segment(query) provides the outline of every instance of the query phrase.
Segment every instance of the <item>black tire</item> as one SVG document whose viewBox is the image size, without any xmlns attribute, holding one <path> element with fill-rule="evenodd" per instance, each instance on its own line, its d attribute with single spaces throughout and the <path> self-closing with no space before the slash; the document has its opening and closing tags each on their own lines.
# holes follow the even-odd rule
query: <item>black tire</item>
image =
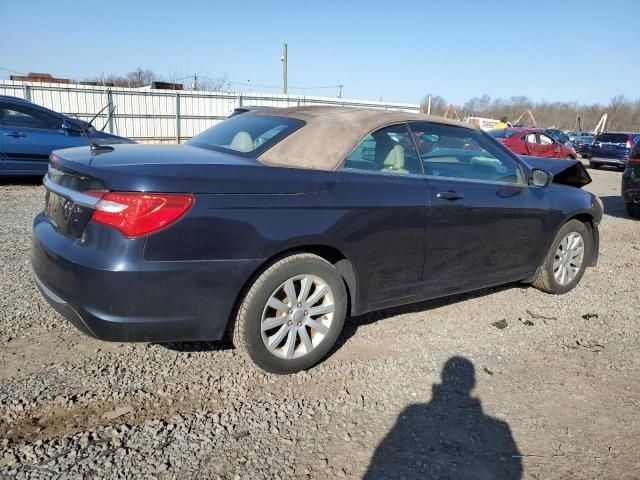
<svg viewBox="0 0 640 480">
<path fill-rule="evenodd" d="M 566 293 L 573 289 L 577 285 L 581 279 L 587 266 L 591 264 L 593 249 L 593 240 L 590 228 L 582 222 L 574 219 L 566 223 L 558 232 L 542 264 L 538 275 L 533 284 L 534 287 L 545 292 L 558 295 Z M 572 232 L 578 233 L 582 236 L 584 244 L 584 252 L 582 264 L 579 270 L 571 281 L 564 285 L 559 283 L 556 279 L 553 272 L 553 266 L 557 249 L 564 237 Z"/>
<path fill-rule="evenodd" d="M 629 216 L 633 218 L 640 219 L 640 204 L 636 204 L 628 203 L 626 205 L 627 212 Z"/>
<path fill-rule="evenodd" d="M 602 164 L 591 162 L 593 161 L 589 161 L 589 167 L 593 169 L 600 169 L 601 165 Z"/>
<path fill-rule="evenodd" d="M 331 263 L 315 255 L 303 253 L 285 257 L 269 266 L 254 282 L 245 295 L 238 309 L 233 332 L 233 339 L 235 347 L 253 361 L 258 367 L 269 372 L 279 374 L 288 374 L 307 369 L 318 363 L 329 353 L 342 331 L 347 311 L 347 292 L 343 279 Z M 300 275 L 312 275 L 321 279 L 330 289 L 333 296 L 334 308 L 333 317 L 328 331 L 319 343 L 308 353 L 296 358 L 285 359 L 271 353 L 263 341 L 261 327 L 262 315 L 270 298 L 286 281 Z"/>
<path fill-rule="evenodd" d="M 623 172 L 624 171 L 626 167 L 623 165 L 617 165 L 616 167 L 619 172 Z"/>
</svg>

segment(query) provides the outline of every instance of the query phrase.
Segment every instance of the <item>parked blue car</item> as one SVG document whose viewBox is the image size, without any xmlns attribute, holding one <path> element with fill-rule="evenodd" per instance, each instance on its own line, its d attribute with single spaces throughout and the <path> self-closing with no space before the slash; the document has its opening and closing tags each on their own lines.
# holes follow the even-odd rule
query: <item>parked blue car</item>
<svg viewBox="0 0 640 480">
<path fill-rule="evenodd" d="M 52 150 L 89 145 L 84 131 L 88 133 L 94 143 L 102 145 L 107 144 L 137 143 L 132 140 L 96 130 L 91 124 L 74 119 L 35 104 L 26 100 L 9 96 L 0 96 L 0 176 L 37 175 L 44 175 L 47 171 L 49 156 Z"/>
<path fill-rule="evenodd" d="M 614 166 L 620 171 L 625 170 L 629 155 L 633 147 L 640 139 L 640 133 L 628 132 L 609 132 L 598 134 L 589 149 L 587 157 L 591 168 L 598 169 L 603 165 Z"/>
</svg>

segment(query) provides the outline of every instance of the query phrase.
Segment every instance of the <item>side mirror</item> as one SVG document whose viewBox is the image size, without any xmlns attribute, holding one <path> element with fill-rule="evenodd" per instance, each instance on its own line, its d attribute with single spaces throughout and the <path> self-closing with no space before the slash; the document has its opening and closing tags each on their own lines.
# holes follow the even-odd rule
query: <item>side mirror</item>
<svg viewBox="0 0 640 480">
<path fill-rule="evenodd" d="M 534 168 L 531 173 L 529 180 L 529 185 L 539 187 L 545 187 L 549 185 L 553 179 L 553 175 L 549 172 L 545 170 Z"/>
</svg>

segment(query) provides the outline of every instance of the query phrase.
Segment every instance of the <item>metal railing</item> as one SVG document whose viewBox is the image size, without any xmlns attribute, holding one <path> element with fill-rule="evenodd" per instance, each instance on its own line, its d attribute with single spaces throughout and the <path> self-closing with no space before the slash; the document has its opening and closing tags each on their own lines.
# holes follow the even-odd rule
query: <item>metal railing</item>
<svg viewBox="0 0 640 480">
<path fill-rule="evenodd" d="M 98 129 L 130 138 L 142 143 L 180 143 L 226 118 L 238 106 L 261 106 L 284 107 L 311 105 L 330 105 L 375 108 L 419 112 L 420 106 L 415 104 L 384 102 L 298 95 L 188 91 L 177 91 L 93 86 L 74 84 L 56 84 L 0 80 L 0 94 L 20 97 L 69 116 L 88 121 L 99 112 L 93 123 Z"/>
</svg>

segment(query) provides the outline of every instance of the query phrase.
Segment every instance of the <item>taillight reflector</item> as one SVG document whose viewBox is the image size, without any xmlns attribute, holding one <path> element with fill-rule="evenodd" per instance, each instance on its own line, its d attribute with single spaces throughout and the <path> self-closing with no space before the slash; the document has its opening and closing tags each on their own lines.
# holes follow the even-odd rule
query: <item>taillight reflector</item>
<svg viewBox="0 0 640 480">
<path fill-rule="evenodd" d="M 194 201 L 193 195 L 181 194 L 147 193 L 139 192 L 116 192 L 90 191 L 85 193 L 100 199 L 90 220 L 116 228 L 126 236 L 132 238 L 154 233 L 179 219 L 190 209 Z"/>
</svg>

